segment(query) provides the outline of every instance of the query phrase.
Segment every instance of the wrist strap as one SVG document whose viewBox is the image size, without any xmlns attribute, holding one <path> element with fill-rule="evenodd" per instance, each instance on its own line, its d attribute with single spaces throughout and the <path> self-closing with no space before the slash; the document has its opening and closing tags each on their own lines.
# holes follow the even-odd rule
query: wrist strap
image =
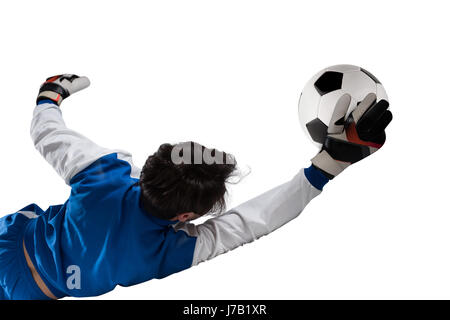
<svg viewBox="0 0 450 320">
<path fill-rule="evenodd" d="M 323 150 L 317 154 L 311 161 L 314 166 L 329 174 L 333 176 L 337 176 L 340 173 L 346 168 L 350 165 L 350 163 L 341 161 L 338 161 L 332 158 L 327 151 Z"/>
<path fill-rule="evenodd" d="M 63 98 L 61 95 L 61 94 L 51 91 L 42 91 L 44 92 L 40 92 L 37 98 L 36 103 L 39 104 L 40 102 L 41 101 L 46 100 L 50 100 L 52 101 L 59 106 L 63 100 Z"/>
<path fill-rule="evenodd" d="M 40 88 L 38 97 L 36 102 L 39 103 L 39 101 L 46 99 L 49 99 L 60 105 L 62 101 L 63 100 L 69 96 L 71 94 L 65 88 L 60 85 L 56 84 L 52 82 L 45 82 Z"/>
</svg>

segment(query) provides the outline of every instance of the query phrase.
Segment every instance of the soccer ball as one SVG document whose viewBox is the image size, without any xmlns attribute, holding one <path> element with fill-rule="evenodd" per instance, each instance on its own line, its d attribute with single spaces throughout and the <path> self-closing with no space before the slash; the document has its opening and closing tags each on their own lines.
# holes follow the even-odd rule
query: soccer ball
<svg viewBox="0 0 450 320">
<path fill-rule="evenodd" d="M 299 118 L 304 131 L 317 147 L 321 148 L 327 134 L 328 125 L 331 119 L 336 104 L 339 98 L 347 92 L 351 97 L 351 103 L 346 118 L 365 97 L 368 93 L 375 93 L 377 96 L 377 101 L 383 100 L 388 100 L 386 92 L 380 81 L 372 74 L 366 70 L 360 67 L 351 65 L 336 65 L 322 70 L 315 75 L 306 85 L 303 90 L 299 101 L 298 108 Z"/>
</svg>

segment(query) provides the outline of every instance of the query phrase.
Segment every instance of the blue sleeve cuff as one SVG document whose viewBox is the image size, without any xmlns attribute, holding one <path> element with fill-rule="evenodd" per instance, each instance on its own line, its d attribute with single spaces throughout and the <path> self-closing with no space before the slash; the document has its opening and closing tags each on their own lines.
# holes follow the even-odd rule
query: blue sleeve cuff
<svg viewBox="0 0 450 320">
<path fill-rule="evenodd" d="M 323 187 L 327 184 L 329 180 L 325 175 L 312 165 L 308 168 L 304 168 L 304 173 L 306 177 L 311 184 L 313 186 L 317 189 L 321 191 L 322 191 Z"/>
<path fill-rule="evenodd" d="M 51 103 L 56 105 L 58 104 L 54 101 L 49 99 L 44 99 L 46 100 L 42 100 L 37 103 L 37 105 L 39 105 L 47 103 Z"/>
</svg>

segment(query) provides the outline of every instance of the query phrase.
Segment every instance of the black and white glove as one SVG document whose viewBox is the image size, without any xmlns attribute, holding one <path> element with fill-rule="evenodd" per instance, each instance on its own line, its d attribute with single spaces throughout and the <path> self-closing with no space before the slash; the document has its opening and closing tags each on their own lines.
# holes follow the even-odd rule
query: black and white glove
<svg viewBox="0 0 450 320">
<path fill-rule="evenodd" d="M 57 75 L 46 79 L 46 81 L 41 85 L 37 99 L 37 104 L 43 100 L 51 100 L 59 106 L 63 100 L 72 94 L 86 88 L 90 85 L 90 80 L 86 77 L 80 77 L 76 75 L 72 74 L 63 74 L 61 75 Z"/>
<path fill-rule="evenodd" d="M 344 119 L 350 105 L 351 97 L 347 94 L 342 96 L 337 103 L 328 128 L 328 133 L 323 144 L 321 151 L 311 160 L 314 167 L 320 169 L 328 179 L 332 179 L 352 164 L 372 154 L 381 148 L 386 139 L 385 129 L 392 120 L 392 113 L 388 110 L 389 104 L 385 99 L 378 102 L 375 94 L 372 93 L 367 95 L 363 101 L 351 112 L 347 119 Z"/>
</svg>

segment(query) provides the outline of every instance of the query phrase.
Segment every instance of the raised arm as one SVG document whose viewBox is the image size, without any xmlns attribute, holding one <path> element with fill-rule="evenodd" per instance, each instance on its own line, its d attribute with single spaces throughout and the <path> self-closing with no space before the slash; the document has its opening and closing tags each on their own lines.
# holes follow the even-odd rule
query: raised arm
<svg viewBox="0 0 450 320">
<path fill-rule="evenodd" d="M 130 163 L 135 176 L 137 176 L 139 169 L 133 166 L 130 153 L 120 150 L 114 150 L 101 147 L 77 132 L 66 127 L 61 111 L 59 106 L 63 100 L 72 94 L 89 86 L 90 83 L 88 78 L 65 74 L 49 78 L 42 85 L 37 100 L 37 105 L 34 111 L 31 126 L 31 136 L 35 147 L 65 181 L 68 185 L 74 176 L 95 161 L 105 155 L 113 153 L 118 153 L 118 157 Z"/>
</svg>

